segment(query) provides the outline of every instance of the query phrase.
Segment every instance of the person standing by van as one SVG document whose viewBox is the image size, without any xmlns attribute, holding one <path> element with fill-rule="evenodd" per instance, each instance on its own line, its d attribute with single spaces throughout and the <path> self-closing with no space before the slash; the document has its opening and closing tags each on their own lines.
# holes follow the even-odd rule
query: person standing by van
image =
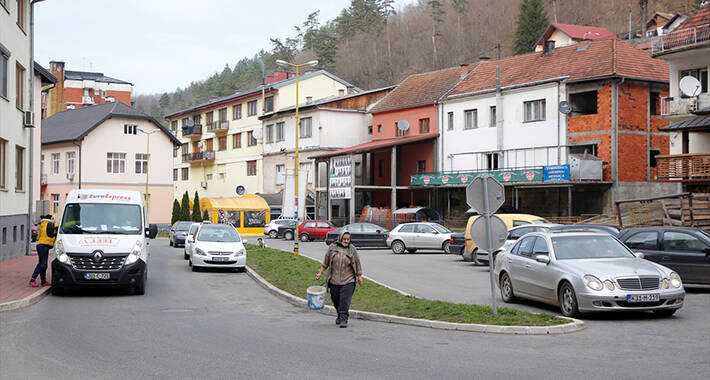
<svg viewBox="0 0 710 380">
<path fill-rule="evenodd" d="M 39 286 L 36 281 L 37 277 L 39 276 L 41 280 L 41 286 L 45 286 L 49 285 L 46 279 L 46 273 L 48 265 L 48 258 L 50 249 L 54 246 L 57 232 L 57 227 L 53 224 L 52 215 L 46 214 L 48 215 L 41 216 L 41 220 L 39 224 L 37 242 L 38 263 L 35 268 L 30 281 L 30 286 L 35 287 Z"/>
<path fill-rule="evenodd" d="M 349 310 L 356 285 L 362 285 L 363 281 L 362 268 L 356 248 L 351 243 L 351 234 L 343 231 L 338 240 L 330 245 L 318 272 L 316 274 L 317 281 L 326 269 L 330 269 L 327 282 L 333 304 L 338 314 L 335 323 L 342 328 L 346 328 L 348 323 L 349 314 Z"/>
</svg>

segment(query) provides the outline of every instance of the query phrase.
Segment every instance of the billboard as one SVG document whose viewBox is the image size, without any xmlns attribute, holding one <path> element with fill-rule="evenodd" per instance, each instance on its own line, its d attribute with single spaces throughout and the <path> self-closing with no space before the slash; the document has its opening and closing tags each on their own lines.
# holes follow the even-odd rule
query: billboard
<svg viewBox="0 0 710 380">
<path fill-rule="evenodd" d="M 329 191 L 330 199 L 352 199 L 352 183 L 353 179 L 352 166 L 352 156 L 339 156 L 330 158 L 330 166 L 328 178 L 329 184 Z"/>
</svg>

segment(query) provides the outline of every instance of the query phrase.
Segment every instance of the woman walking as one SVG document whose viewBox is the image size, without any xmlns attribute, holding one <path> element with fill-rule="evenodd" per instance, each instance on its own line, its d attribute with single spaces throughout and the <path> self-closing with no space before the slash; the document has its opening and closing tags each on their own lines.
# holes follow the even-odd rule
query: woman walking
<svg viewBox="0 0 710 380">
<path fill-rule="evenodd" d="M 324 271 L 328 269 L 327 282 L 333 304 L 338 314 L 335 323 L 342 328 L 347 328 L 350 306 L 355 289 L 356 283 L 361 286 L 363 282 L 361 263 L 356 249 L 351 243 L 351 236 L 349 232 L 343 232 L 340 236 L 338 240 L 330 245 L 318 272 L 316 274 L 316 280 L 320 279 Z"/>
</svg>

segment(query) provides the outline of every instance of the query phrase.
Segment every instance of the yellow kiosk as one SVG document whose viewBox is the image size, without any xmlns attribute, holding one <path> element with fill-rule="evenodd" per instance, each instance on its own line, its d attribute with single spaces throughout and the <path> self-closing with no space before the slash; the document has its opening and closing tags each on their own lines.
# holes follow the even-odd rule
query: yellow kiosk
<svg viewBox="0 0 710 380">
<path fill-rule="evenodd" d="M 211 223 L 225 223 L 233 225 L 242 236 L 263 236 L 264 226 L 270 222 L 270 208 L 266 201 L 260 196 L 253 194 L 245 194 L 245 195 L 234 197 L 210 198 L 200 198 L 200 208 L 207 211 L 210 217 Z"/>
</svg>

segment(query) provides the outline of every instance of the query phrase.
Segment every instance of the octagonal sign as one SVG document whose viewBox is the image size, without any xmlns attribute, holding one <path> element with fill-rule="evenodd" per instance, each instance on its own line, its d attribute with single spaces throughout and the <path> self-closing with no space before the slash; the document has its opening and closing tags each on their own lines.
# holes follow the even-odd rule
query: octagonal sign
<svg viewBox="0 0 710 380">
<path fill-rule="evenodd" d="M 492 176 L 485 174 L 476 177 L 466 188 L 466 198 L 468 205 L 482 215 L 487 214 L 493 214 L 502 206 L 505 201 L 505 195 L 504 186 Z"/>
</svg>

